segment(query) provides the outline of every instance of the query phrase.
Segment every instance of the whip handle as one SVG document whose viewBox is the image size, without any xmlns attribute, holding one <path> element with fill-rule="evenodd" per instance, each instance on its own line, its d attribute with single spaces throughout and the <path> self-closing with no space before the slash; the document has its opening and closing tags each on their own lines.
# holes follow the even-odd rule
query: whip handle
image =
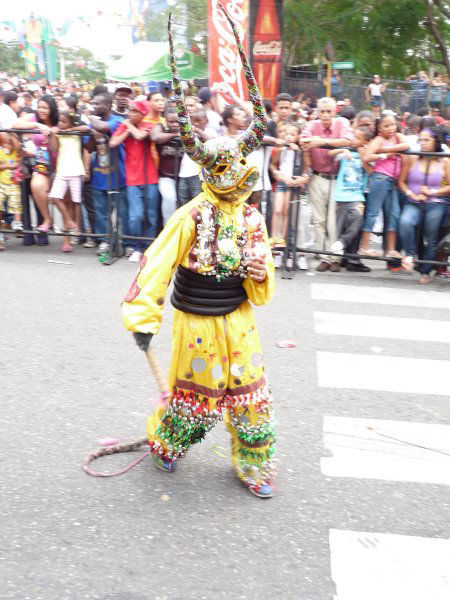
<svg viewBox="0 0 450 600">
<path fill-rule="evenodd" d="M 148 363 L 157 383 L 159 390 L 161 394 L 168 394 L 169 390 L 168 387 L 168 383 L 164 375 L 163 371 L 161 367 L 158 359 L 154 351 L 149 347 L 145 354 Z"/>
</svg>

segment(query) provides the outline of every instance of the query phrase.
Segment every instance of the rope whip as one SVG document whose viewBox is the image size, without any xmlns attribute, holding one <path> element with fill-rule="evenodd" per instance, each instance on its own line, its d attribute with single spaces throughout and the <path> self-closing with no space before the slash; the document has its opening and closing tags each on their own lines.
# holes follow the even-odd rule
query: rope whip
<svg viewBox="0 0 450 600">
<path fill-rule="evenodd" d="M 101 447 L 87 455 L 83 465 L 83 469 L 88 475 L 96 477 L 112 477 L 126 473 L 150 455 L 150 450 L 145 451 L 144 453 L 124 468 L 114 472 L 101 472 L 93 470 L 90 465 L 93 461 L 103 456 L 119 453 L 130 452 L 136 451 L 140 448 L 148 443 L 147 437 L 145 437 L 134 441 L 118 443 L 105 447 Z M 145 354 L 149 366 L 158 386 L 160 393 L 160 404 L 167 403 L 170 394 L 167 381 L 162 370 L 155 352 L 149 347 Z"/>
</svg>

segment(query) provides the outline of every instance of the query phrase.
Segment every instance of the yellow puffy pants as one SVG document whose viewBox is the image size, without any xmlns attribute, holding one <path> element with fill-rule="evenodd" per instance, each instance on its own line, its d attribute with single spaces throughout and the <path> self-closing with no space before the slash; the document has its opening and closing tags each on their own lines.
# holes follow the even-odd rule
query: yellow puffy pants
<svg viewBox="0 0 450 600">
<path fill-rule="evenodd" d="M 249 485 L 270 483 L 272 472 L 270 460 L 274 452 L 275 435 L 271 414 L 271 394 L 264 377 L 263 359 L 260 340 L 255 324 L 253 312 L 249 302 L 244 302 L 238 309 L 226 316 L 214 317 L 198 316 L 175 310 L 172 362 L 170 376 L 170 388 L 172 392 L 167 407 L 161 407 L 148 418 L 148 437 L 151 450 L 162 459 L 172 461 L 183 457 L 192 444 L 200 441 L 223 415 L 232 438 L 232 462 L 238 476 Z"/>
</svg>

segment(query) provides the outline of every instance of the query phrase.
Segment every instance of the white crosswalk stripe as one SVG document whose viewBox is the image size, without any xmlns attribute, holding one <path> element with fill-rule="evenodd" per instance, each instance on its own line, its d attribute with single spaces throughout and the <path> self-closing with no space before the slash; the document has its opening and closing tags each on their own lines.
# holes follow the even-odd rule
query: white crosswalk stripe
<svg viewBox="0 0 450 600">
<path fill-rule="evenodd" d="M 432 290 L 416 290 L 387 287 L 313 283 L 311 287 L 311 297 L 320 302 L 314 315 L 315 331 L 320 341 L 316 355 L 318 387 L 323 388 L 372 391 L 391 393 L 401 393 L 412 400 L 419 394 L 437 398 L 450 395 L 450 360 L 428 358 L 422 342 L 450 345 L 450 294 Z M 323 415 L 323 440 L 324 452 L 321 462 L 321 472 L 326 477 L 413 483 L 425 485 L 450 485 L 450 424 L 384 420 L 381 407 L 376 419 L 365 418 L 364 414 L 337 416 L 339 404 L 333 407 L 333 415 Z M 336 589 L 335 600 L 448 600 L 450 596 L 450 539 L 420 537 L 413 535 L 400 535 L 394 531 L 379 533 L 331 529 L 329 535 L 331 572 Z M 389 348 L 399 348 L 401 356 L 360 352 L 362 338 Z M 386 306 L 404 307 L 401 317 L 385 316 Z M 346 344 L 335 352 L 337 336 L 345 336 Z M 417 308 L 428 308 L 427 319 L 418 318 Z M 351 309 L 340 313 L 332 310 L 346 302 Z M 396 340 L 408 340 L 407 351 L 392 342 Z M 372 314 L 367 314 L 369 305 L 373 307 Z M 359 304 L 365 313 L 358 314 Z M 328 340 L 332 348 L 327 348 Z"/>
<path fill-rule="evenodd" d="M 413 290 L 402 290 L 394 288 L 384 287 L 371 287 L 334 284 L 311 284 L 311 295 L 314 300 L 326 300 L 367 304 L 394 305 L 426 308 L 435 308 L 450 309 L 450 295 L 447 290 L 441 292 L 429 290 L 425 291 Z"/>
<path fill-rule="evenodd" d="M 343 477 L 366 478 L 395 481 L 423 482 L 450 485 L 450 425 L 429 424 L 371 419 L 325 416 L 323 426 L 324 446 L 332 455 L 321 459 L 321 469 L 323 474 L 333 477 Z"/>
<path fill-rule="evenodd" d="M 450 540 L 446 539 L 376 533 L 336 530 L 331 529 L 330 536 L 331 570 L 337 593 L 334 600 L 447 600 L 450 596 Z"/>
<path fill-rule="evenodd" d="M 350 314 L 316 311 L 314 315 L 315 323 L 315 330 L 317 334 L 354 336 L 361 337 L 375 337 L 406 340 L 426 341 L 450 344 L 450 321 L 417 319 L 413 318 Z"/>
<path fill-rule="evenodd" d="M 332 352 L 317 352 L 318 385 L 322 387 L 337 388 L 347 388 L 421 394 L 450 395 L 450 361 L 386 356 L 368 355 Z"/>
</svg>

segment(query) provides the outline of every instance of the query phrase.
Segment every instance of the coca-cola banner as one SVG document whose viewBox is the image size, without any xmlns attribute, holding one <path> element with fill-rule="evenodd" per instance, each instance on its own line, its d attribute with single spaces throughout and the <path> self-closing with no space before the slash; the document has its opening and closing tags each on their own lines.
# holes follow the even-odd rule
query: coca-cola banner
<svg viewBox="0 0 450 600">
<path fill-rule="evenodd" d="M 273 100 L 280 90 L 282 65 L 282 0 L 250 0 L 250 9 L 249 34 L 251 53 L 251 57 L 254 73 L 263 98 Z"/>
<path fill-rule="evenodd" d="M 209 61 L 210 83 L 211 88 L 214 84 L 229 84 L 240 98 L 245 99 L 247 96 L 247 92 L 244 73 L 238 51 L 233 34 L 224 14 L 218 6 L 219 0 L 208 0 L 209 26 L 209 38 L 208 42 L 209 52 Z M 248 37 L 247 33 L 248 21 L 248 0 L 220 0 L 223 5 L 235 22 L 246 52 L 248 53 Z"/>
</svg>

